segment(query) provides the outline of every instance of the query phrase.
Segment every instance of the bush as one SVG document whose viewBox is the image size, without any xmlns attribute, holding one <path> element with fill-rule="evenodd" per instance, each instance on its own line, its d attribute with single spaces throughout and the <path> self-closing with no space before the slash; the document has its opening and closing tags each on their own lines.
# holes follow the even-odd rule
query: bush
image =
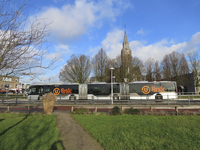
<svg viewBox="0 0 200 150">
<path fill-rule="evenodd" d="M 73 114 L 84 114 L 88 112 L 90 110 L 86 108 L 75 108 L 73 112 Z"/>
<path fill-rule="evenodd" d="M 46 94 L 42 97 L 44 110 L 45 114 L 52 114 L 54 105 L 54 103 L 57 99 L 55 95 L 53 93 L 49 93 L 47 94 Z"/>
<path fill-rule="evenodd" d="M 119 107 L 117 106 L 116 106 L 112 108 L 112 114 L 115 115 L 121 115 L 121 111 Z"/>
<path fill-rule="evenodd" d="M 131 108 L 126 110 L 125 109 L 124 114 L 126 114 L 139 115 L 141 112 L 141 110 L 137 109 L 136 109 Z"/>
</svg>

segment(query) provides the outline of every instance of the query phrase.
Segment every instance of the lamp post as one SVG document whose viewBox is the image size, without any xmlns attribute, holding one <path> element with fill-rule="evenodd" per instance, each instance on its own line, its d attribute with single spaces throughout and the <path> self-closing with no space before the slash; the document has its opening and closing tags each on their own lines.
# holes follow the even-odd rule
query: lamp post
<svg viewBox="0 0 200 150">
<path fill-rule="evenodd" d="M 7 84 L 5 85 L 6 89 L 6 98 L 7 96 L 7 90 L 9 87 L 9 85 Z"/>
<path fill-rule="evenodd" d="M 113 80 L 112 82 L 113 77 L 112 73 L 114 72 L 112 72 L 114 69 L 112 66 L 110 69 L 111 71 L 111 104 L 113 104 Z"/>
</svg>

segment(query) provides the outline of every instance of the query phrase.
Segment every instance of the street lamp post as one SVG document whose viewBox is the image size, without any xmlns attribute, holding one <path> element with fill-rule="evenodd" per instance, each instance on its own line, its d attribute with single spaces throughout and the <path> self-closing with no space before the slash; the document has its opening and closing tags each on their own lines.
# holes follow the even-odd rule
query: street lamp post
<svg viewBox="0 0 200 150">
<path fill-rule="evenodd" d="M 6 84 L 5 86 L 6 88 L 6 98 L 8 93 L 7 90 L 7 89 L 10 87 Z"/>
<path fill-rule="evenodd" d="M 112 72 L 114 69 L 112 66 L 110 69 L 111 71 L 111 104 L 113 104 L 113 80 L 112 82 L 113 77 L 112 73 L 114 72 Z"/>
</svg>

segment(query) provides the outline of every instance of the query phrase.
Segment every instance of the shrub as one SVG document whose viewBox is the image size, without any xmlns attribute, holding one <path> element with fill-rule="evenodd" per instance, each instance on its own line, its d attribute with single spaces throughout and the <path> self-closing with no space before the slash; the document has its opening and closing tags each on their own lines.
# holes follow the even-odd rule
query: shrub
<svg viewBox="0 0 200 150">
<path fill-rule="evenodd" d="M 140 109 L 135 109 L 131 108 L 124 111 L 125 115 L 126 114 L 138 115 L 142 112 L 141 111 Z"/>
<path fill-rule="evenodd" d="M 86 108 L 75 108 L 73 112 L 73 114 L 84 114 L 88 112 L 90 110 Z"/>
<path fill-rule="evenodd" d="M 54 105 L 54 103 L 57 99 L 55 95 L 53 93 L 49 93 L 47 94 L 46 94 L 42 97 L 44 110 L 45 114 L 52 114 Z"/>
<path fill-rule="evenodd" d="M 117 106 L 116 106 L 112 108 L 112 114 L 115 115 L 121 115 L 121 111 L 119 107 Z"/>
</svg>

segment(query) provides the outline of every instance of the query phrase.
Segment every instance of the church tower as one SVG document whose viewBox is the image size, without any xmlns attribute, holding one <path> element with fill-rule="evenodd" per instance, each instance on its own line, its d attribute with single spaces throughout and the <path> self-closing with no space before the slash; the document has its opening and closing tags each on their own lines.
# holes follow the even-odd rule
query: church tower
<svg viewBox="0 0 200 150">
<path fill-rule="evenodd" d="M 126 27 L 125 25 L 124 36 L 124 40 L 122 46 L 123 46 L 121 50 L 121 54 L 122 68 L 124 71 L 126 77 L 127 75 L 130 71 L 130 70 L 132 67 L 132 52 L 129 46 L 129 45 L 126 33 Z"/>
</svg>

